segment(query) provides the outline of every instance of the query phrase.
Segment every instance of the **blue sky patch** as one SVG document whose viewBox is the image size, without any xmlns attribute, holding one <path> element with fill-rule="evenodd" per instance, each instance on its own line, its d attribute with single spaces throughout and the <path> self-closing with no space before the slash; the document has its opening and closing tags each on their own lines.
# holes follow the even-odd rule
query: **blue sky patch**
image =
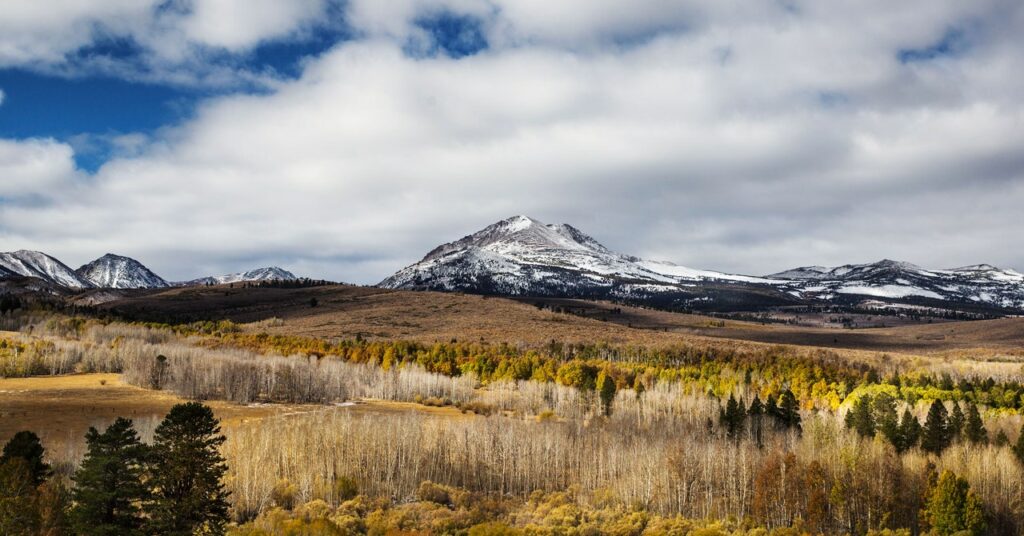
<svg viewBox="0 0 1024 536">
<path fill-rule="evenodd" d="M 405 51 L 411 55 L 431 57 L 441 54 L 457 59 L 476 54 L 488 48 L 489 44 L 484 33 L 483 22 L 480 18 L 469 15 L 462 15 L 447 11 L 442 11 L 421 17 L 416 20 L 416 25 L 427 33 L 430 39 L 424 48 L 418 43 L 408 43 Z"/>
<path fill-rule="evenodd" d="M 900 62 L 904 64 L 929 61 L 942 57 L 949 56 L 953 56 L 962 53 L 967 47 L 967 42 L 966 37 L 963 31 L 955 29 L 949 29 L 939 41 L 923 48 L 910 48 L 900 49 L 897 53 L 897 57 Z"/>
</svg>

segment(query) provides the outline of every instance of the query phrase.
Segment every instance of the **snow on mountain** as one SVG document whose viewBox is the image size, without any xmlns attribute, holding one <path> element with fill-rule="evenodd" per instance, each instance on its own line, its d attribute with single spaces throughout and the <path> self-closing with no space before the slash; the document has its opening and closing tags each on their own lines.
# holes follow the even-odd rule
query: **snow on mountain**
<svg viewBox="0 0 1024 536">
<path fill-rule="evenodd" d="M 441 245 L 430 252 L 419 262 L 405 268 L 381 282 L 379 286 L 387 288 L 415 288 L 439 290 L 458 290 L 517 295 L 536 294 L 550 295 L 554 294 L 591 296 L 595 293 L 677 292 L 699 281 L 746 282 L 777 286 L 779 281 L 689 268 L 665 262 L 649 261 L 613 252 L 583 232 L 567 224 L 547 224 L 526 216 L 516 216 L 498 222 L 456 241 Z"/>
<path fill-rule="evenodd" d="M 613 252 L 576 228 L 566 224 L 546 224 L 526 216 L 516 216 L 498 222 L 461 239 L 437 247 L 418 262 L 402 269 L 380 283 L 380 287 L 475 292 L 490 294 L 618 298 L 690 307 L 697 303 L 720 303 L 736 310 L 763 305 L 830 303 L 855 303 L 867 297 L 914 302 L 923 299 L 1024 310 L 1024 274 L 983 264 L 947 270 L 926 269 L 909 263 L 890 260 L 833 267 L 807 266 L 762 277 L 739 275 L 690 268 L 666 262 L 646 260 Z"/>
<path fill-rule="evenodd" d="M 131 258 L 109 253 L 79 268 L 76 272 L 79 276 L 88 281 L 94 286 L 100 288 L 132 289 L 139 288 L 161 288 L 169 286 L 167 282 L 139 262 Z"/>
<path fill-rule="evenodd" d="M 217 276 L 209 276 L 181 283 L 178 285 L 187 286 L 193 286 L 211 284 L 215 285 L 243 282 L 282 280 L 294 280 L 298 279 L 295 275 L 290 272 L 279 267 L 266 267 L 247 271 Z"/>
<path fill-rule="evenodd" d="M 847 265 L 831 268 L 817 266 L 798 268 L 771 275 L 767 277 L 784 281 L 794 282 L 799 296 L 812 299 L 835 294 L 872 296 L 895 299 L 917 297 L 967 303 L 976 303 L 1004 308 L 1019 309 L 1024 308 L 1024 275 L 1012 270 L 1007 270 L 984 264 L 951 269 L 925 269 L 913 264 L 885 259 L 876 263 Z"/>
<path fill-rule="evenodd" d="M 93 286 L 90 282 L 81 277 L 60 261 L 42 252 L 25 250 L 19 250 L 14 252 L 0 253 L 0 267 L 11 273 L 28 277 L 35 277 L 62 287 L 76 289 L 89 288 Z"/>
</svg>

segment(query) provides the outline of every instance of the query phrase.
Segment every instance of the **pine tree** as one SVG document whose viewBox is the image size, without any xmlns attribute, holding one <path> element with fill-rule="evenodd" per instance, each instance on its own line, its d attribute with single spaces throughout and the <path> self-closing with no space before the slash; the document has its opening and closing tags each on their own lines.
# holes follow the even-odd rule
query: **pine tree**
<svg viewBox="0 0 1024 536">
<path fill-rule="evenodd" d="M 845 423 L 847 427 L 856 430 L 859 435 L 866 437 L 873 437 L 875 432 L 875 423 L 871 408 L 871 399 L 868 395 L 857 399 L 846 416 Z"/>
<path fill-rule="evenodd" d="M 960 437 L 965 423 L 965 417 L 957 401 L 953 401 L 953 406 L 948 419 L 947 424 L 948 440 L 950 443 Z"/>
<path fill-rule="evenodd" d="M 935 454 L 941 453 L 948 445 L 949 432 L 947 422 L 947 411 L 941 401 L 935 400 L 930 406 L 922 433 L 921 445 L 924 450 Z"/>
<path fill-rule="evenodd" d="M 4 447 L 0 459 L 1 464 L 16 458 L 24 460 L 35 486 L 40 485 L 50 474 L 50 466 L 43 461 L 45 450 L 36 434 L 30 431 L 20 431 L 13 436 Z"/>
<path fill-rule="evenodd" d="M 602 405 L 602 410 L 605 416 L 610 416 L 611 412 L 612 404 L 614 400 L 616 391 L 616 386 L 613 378 L 603 369 L 597 376 L 596 385 Z"/>
<path fill-rule="evenodd" d="M 752 425 L 752 430 L 756 444 L 759 448 L 763 446 L 762 438 L 763 434 L 762 420 L 766 409 L 756 394 L 747 412 L 747 414 L 751 417 Z"/>
<path fill-rule="evenodd" d="M 947 470 L 942 473 L 937 482 L 926 506 L 926 513 L 934 533 L 945 536 L 960 533 L 965 530 L 969 535 L 979 536 L 985 534 L 987 526 L 982 501 L 971 489 L 969 483 L 964 479 Z"/>
<path fill-rule="evenodd" d="M 78 534 L 83 536 L 118 535 L 142 535 L 142 503 L 147 499 L 148 491 L 142 480 L 145 469 L 147 449 L 140 441 L 131 420 L 119 418 L 101 434 L 94 428 L 90 428 L 86 436 L 88 451 L 73 479 L 75 483 L 73 497 L 75 504 L 70 513 L 72 524 Z"/>
<path fill-rule="evenodd" d="M 722 414 L 721 419 L 726 428 L 728 438 L 738 438 L 742 429 L 746 414 L 743 404 L 737 401 L 733 395 L 730 395 L 726 408 Z"/>
<path fill-rule="evenodd" d="M 218 449 L 226 439 L 220 432 L 219 423 L 210 408 L 198 402 L 175 405 L 156 430 L 152 450 L 152 471 L 150 482 L 154 496 L 147 509 L 154 531 L 164 536 L 190 536 L 195 533 L 214 535 L 224 534 L 228 515 L 227 493 L 221 482 L 227 467 Z"/>
<path fill-rule="evenodd" d="M 787 389 L 780 397 L 778 412 L 778 417 L 781 423 L 787 428 L 794 428 L 799 431 L 801 428 L 801 417 L 799 411 L 799 405 L 794 395 L 791 390 Z"/>
<path fill-rule="evenodd" d="M 777 403 L 774 395 L 769 395 L 766 401 L 764 409 L 764 414 L 769 417 L 774 418 L 778 418 L 779 412 Z"/>
<path fill-rule="evenodd" d="M 918 445 L 921 433 L 921 426 L 919 422 L 909 409 L 905 409 L 902 415 L 899 427 L 898 442 L 896 445 L 897 451 L 902 452 Z"/>
<path fill-rule="evenodd" d="M 988 442 L 988 434 L 976 404 L 972 403 L 968 405 L 965 427 L 963 433 L 964 437 L 973 444 L 984 444 Z"/>
<path fill-rule="evenodd" d="M 900 440 L 900 435 L 898 417 L 894 399 L 886 393 L 882 393 L 875 398 L 873 403 L 874 417 L 877 431 L 881 433 L 886 440 L 895 446 Z"/>
</svg>

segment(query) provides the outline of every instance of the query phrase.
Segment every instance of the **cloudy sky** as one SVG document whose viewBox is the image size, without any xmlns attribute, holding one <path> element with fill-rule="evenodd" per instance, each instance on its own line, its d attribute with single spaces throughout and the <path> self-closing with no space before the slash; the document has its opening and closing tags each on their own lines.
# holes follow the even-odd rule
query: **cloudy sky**
<svg viewBox="0 0 1024 536">
<path fill-rule="evenodd" d="M 136 257 L 167 278 L 177 280 L 277 263 L 299 274 L 373 284 L 434 247 L 516 213 L 576 225 L 614 250 L 701 268 L 760 274 L 808 264 L 830 265 L 893 258 L 941 268 L 985 262 L 1024 270 L 1024 4 L 1017 0 L 808 1 L 727 0 L 293 0 L 5 0 L 0 15 L 0 250 L 39 249 L 76 266 L 109 251 Z"/>
</svg>

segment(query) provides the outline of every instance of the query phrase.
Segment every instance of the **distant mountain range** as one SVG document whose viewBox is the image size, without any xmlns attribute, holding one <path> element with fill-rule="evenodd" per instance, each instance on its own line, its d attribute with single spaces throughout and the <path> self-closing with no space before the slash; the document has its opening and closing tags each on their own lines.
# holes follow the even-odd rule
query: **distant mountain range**
<svg viewBox="0 0 1024 536">
<path fill-rule="evenodd" d="M 938 310 L 990 314 L 1024 314 L 1024 274 L 983 264 L 950 269 L 927 269 L 908 263 L 889 260 L 835 267 L 807 266 L 763 276 L 752 276 L 689 268 L 667 262 L 647 260 L 611 251 L 589 235 L 568 224 L 547 224 L 525 216 L 516 216 L 498 222 L 461 239 L 438 246 L 417 263 L 400 270 L 377 285 L 382 288 L 465 292 L 516 297 L 559 297 L 612 300 L 664 308 L 706 311 L 756 311 L 768 308 L 833 306 L 848 309 Z M 295 275 L 276 266 L 182 282 L 168 282 L 134 259 L 109 253 L 75 270 L 53 257 L 41 252 L 23 250 L 0 254 L 0 280 L 25 280 L 28 289 L 73 292 L 89 289 L 131 289 L 224 284 L 248 281 L 297 280 Z"/>
<path fill-rule="evenodd" d="M 136 289 L 235 283 L 248 281 L 293 280 L 298 279 L 293 273 L 278 267 L 260 268 L 244 272 L 218 276 L 211 276 L 184 282 L 168 282 L 134 259 L 109 253 L 74 270 L 52 256 L 36 251 L 20 250 L 13 252 L 0 253 L 0 280 L 21 277 L 33 278 L 45 284 L 61 288 L 75 290 L 94 289 Z"/>
<path fill-rule="evenodd" d="M 567 224 L 546 224 L 525 216 L 516 216 L 496 223 L 463 238 L 435 248 L 420 261 L 401 270 L 378 284 L 384 288 L 456 291 L 499 295 L 594 298 L 611 299 L 660 306 L 701 310 L 752 310 L 772 306 L 842 305 L 851 307 L 885 305 L 1013 312 L 1024 310 L 1024 274 L 983 264 L 952 269 L 935 270 L 890 260 L 831 268 L 810 266 L 764 276 L 749 276 L 689 268 L 666 262 L 646 260 L 613 252 L 583 232 Z"/>
</svg>

